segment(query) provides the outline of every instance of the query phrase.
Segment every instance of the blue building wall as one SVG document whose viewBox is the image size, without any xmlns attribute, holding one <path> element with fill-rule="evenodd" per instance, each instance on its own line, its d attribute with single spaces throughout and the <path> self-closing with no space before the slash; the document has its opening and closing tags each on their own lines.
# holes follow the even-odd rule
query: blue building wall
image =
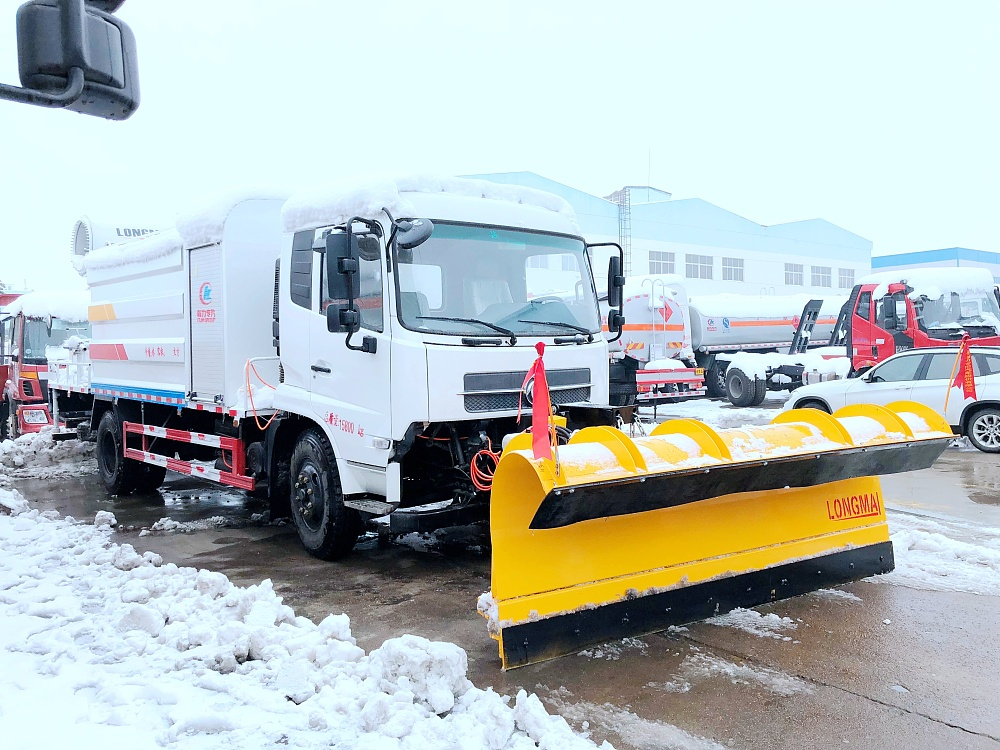
<svg viewBox="0 0 1000 750">
<path fill-rule="evenodd" d="M 872 257 L 872 270 L 895 270 L 904 268 L 936 266 L 943 267 L 985 267 L 991 270 L 996 281 L 1000 281 L 1000 253 L 976 250 L 969 248 L 954 247 L 950 248 L 902 253 Z"/>
</svg>

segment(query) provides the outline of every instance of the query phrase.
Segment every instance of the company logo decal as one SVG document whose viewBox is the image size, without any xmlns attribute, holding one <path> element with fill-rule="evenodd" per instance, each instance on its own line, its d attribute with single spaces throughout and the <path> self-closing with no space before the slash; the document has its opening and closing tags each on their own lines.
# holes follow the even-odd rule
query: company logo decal
<svg viewBox="0 0 1000 750">
<path fill-rule="evenodd" d="M 211 303 L 212 297 L 212 288 L 209 282 L 204 282 L 199 289 L 199 300 L 203 306 Z"/>
<path fill-rule="evenodd" d="M 829 520 L 847 520 L 857 518 L 878 516 L 882 514 L 882 507 L 878 493 L 853 495 L 826 501 Z"/>
</svg>

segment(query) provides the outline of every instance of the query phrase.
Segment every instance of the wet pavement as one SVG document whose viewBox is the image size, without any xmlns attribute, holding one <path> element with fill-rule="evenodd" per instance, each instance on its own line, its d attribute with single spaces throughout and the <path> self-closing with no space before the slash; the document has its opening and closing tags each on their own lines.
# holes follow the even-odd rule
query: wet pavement
<svg viewBox="0 0 1000 750">
<path fill-rule="evenodd" d="M 391 542 L 369 533 L 349 558 L 336 564 L 318 561 L 304 552 L 290 526 L 269 525 L 260 517 L 266 506 L 236 491 L 222 491 L 172 473 L 161 492 L 128 498 L 108 498 L 95 475 L 49 480 L 18 480 L 13 484 L 38 507 L 89 519 L 99 510 L 113 510 L 121 527 L 117 541 L 160 553 L 166 561 L 224 572 L 237 584 L 247 585 L 268 578 L 296 613 L 319 620 L 331 612 L 347 612 L 360 645 L 369 650 L 404 632 L 457 643 L 467 651 L 472 682 L 509 695 L 522 687 L 535 693 L 579 728 L 588 722 L 591 736 L 623 749 L 735 747 L 740 748 L 1000 748 L 1000 623 L 1000 597 L 910 589 L 882 582 L 861 582 L 756 608 L 758 625 L 779 624 L 770 630 L 699 623 L 678 631 L 608 644 L 572 656 L 504 673 L 483 621 L 475 612 L 476 597 L 489 588 L 488 536 L 482 527 L 461 528 L 434 540 L 413 536 Z M 928 471 L 882 478 L 892 525 L 895 512 L 955 518 L 1000 529 L 1000 463 L 995 456 L 953 447 Z M 190 531 L 139 533 L 166 516 Z"/>
</svg>

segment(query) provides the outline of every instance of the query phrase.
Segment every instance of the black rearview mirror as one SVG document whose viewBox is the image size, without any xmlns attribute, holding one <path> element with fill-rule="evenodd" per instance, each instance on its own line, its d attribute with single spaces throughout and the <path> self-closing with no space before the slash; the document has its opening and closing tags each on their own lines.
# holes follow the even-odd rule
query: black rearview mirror
<svg viewBox="0 0 1000 750">
<path fill-rule="evenodd" d="M 403 249 L 411 249 L 416 247 L 423 243 L 432 235 L 434 228 L 433 224 L 429 219 L 417 219 L 408 220 L 399 220 L 396 224 L 397 229 L 395 241 L 398 248 Z"/>
<path fill-rule="evenodd" d="M 621 307 L 623 299 L 623 290 L 625 279 L 622 274 L 621 263 L 621 259 L 616 256 L 612 256 L 609 261 L 608 276 L 608 303 L 610 307 Z"/>
<path fill-rule="evenodd" d="M 126 120 L 139 106 L 139 88 L 135 38 L 129 27 L 116 17 L 97 8 L 117 8 L 120 2 L 102 2 L 84 4 L 84 0 L 33 0 L 19 7 L 16 18 L 19 75 L 23 88 L 0 86 L 0 97 L 41 106 L 56 107 L 113 120 Z"/>
<path fill-rule="evenodd" d="M 358 275 L 358 237 L 345 233 L 327 234 L 325 262 L 327 281 L 327 297 L 329 301 L 326 310 L 328 331 L 352 333 L 358 329 L 360 322 L 355 303 L 360 291 L 360 283 Z"/>
</svg>

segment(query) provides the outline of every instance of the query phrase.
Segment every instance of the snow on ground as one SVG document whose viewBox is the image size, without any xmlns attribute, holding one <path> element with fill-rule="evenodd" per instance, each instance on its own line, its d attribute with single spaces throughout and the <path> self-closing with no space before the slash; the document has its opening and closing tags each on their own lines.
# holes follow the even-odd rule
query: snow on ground
<svg viewBox="0 0 1000 750">
<path fill-rule="evenodd" d="M 328 747 L 385 748 L 580 748 L 596 746 L 557 716 L 549 716 L 537 697 L 521 691 L 513 700 L 473 686 L 466 677 L 467 657 L 459 647 L 410 635 L 390 640 L 368 654 L 356 646 L 346 615 L 331 615 L 318 624 L 297 616 L 274 593 L 269 580 L 246 588 L 234 586 L 224 575 L 163 563 L 153 552 L 139 556 L 131 546 L 111 543 L 114 515 L 101 511 L 92 524 L 29 509 L 15 490 L 0 490 L 0 503 L 13 513 L 0 515 L 0 620 L 0 726 L 6 750 L 67 745 L 82 749 L 115 746 L 138 750 L 157 747 L 200 748 Z"/>
<path fill-rule="evenodd" d="M 813 692 L 810 685 L 801 679 L 770 667 L 749 664 L 745 662 L 735 663 L 714 655 L 707 654 L 698 649 L 693 649 L 692 653 L 683 660 L 674 679 L 666 682 L 649 682 L 648 687 L 666 692 L 683 693 L 690 691 L 694 682 L 703 681 L 709 678 L 720 676 L 736 684 L 761 686 L 770 692 L 786 697 L 797 694 Z"/>
<path fill-rule="evenodd" d="M 781 617 L 775 613 L 763 614 L 751 609 L 737 608 L 726 614 L 707 619 L 706 623 L 722 627 L 731 627 L 764 638 L 771 638 L 784 641 L 792 641 L 792 637 L 784 634 L 789 630 L 795 630 L 797 626 L 796 622 L 786 617 Z"/>
<path fill-rule="evenodd" d="M 619 660 L 625 652 L 635 651 L 644 656 L 648 654 L 648 644 L 643 640 L 636 638 L 625 638 L 618 641 L 612 641 L 581 651 L 576 655 L 583 657 L 615 661 Z"/>
<path fill-rule="evenodd" d="M 925 590 L 965 592 L 982 595 L 1000 596 L 1000 530 L 972 523 L 938 517 L 933 518 L 889 508 L 888 517 L 891 539 L 893 543 L 896 567 L 894 571 L 868 580 L 905 586 Z"/>
<path fill-rule="evenodd" d="M 780 413 L 780 409 L 789 396 L 789 392 L 769 392 L 762 407 L 735 408 L 727 399 L 695 399 L 683 402 L 658 406 L 655 411 L 656 421 L 660 422 L 675 418 L 692 418 L 703 422 L 717 429 L 732 427 L 767 425 Z M 643 418 L 653 419 L 654 414 L 653 407 L 641 407 L 640 412 Z"/>
<path fill-rule="evenodd" d="M 96 462 L 91 457 L 94 452 L 94 445 L 75 440 L 53 441 L 51 428 L 45 428 L 42 432 L 21 435 L 14 440 L 6 440 L 0 443 L 0 485 L 5 484 L 7 479 L 28 477 L 35 478 L 54 478 L 96 473 L 97 469 Z"/>
<path fill-rule="evenodd" d="M 541 684 L 537 689 L 545 694 L 546 700 L 569 720 L 590 729 L 596 725 L 627 738 L 632 745 L 641 750 L 722 750 L 723 746 L 709 739 L 696 736 L 668 723 L 645 719 L 627 710 L 609 703 L 599 704 L 586 701 L 576 701 L 572 693 L 564 687 L 552 690 Z"/>
</svg>

